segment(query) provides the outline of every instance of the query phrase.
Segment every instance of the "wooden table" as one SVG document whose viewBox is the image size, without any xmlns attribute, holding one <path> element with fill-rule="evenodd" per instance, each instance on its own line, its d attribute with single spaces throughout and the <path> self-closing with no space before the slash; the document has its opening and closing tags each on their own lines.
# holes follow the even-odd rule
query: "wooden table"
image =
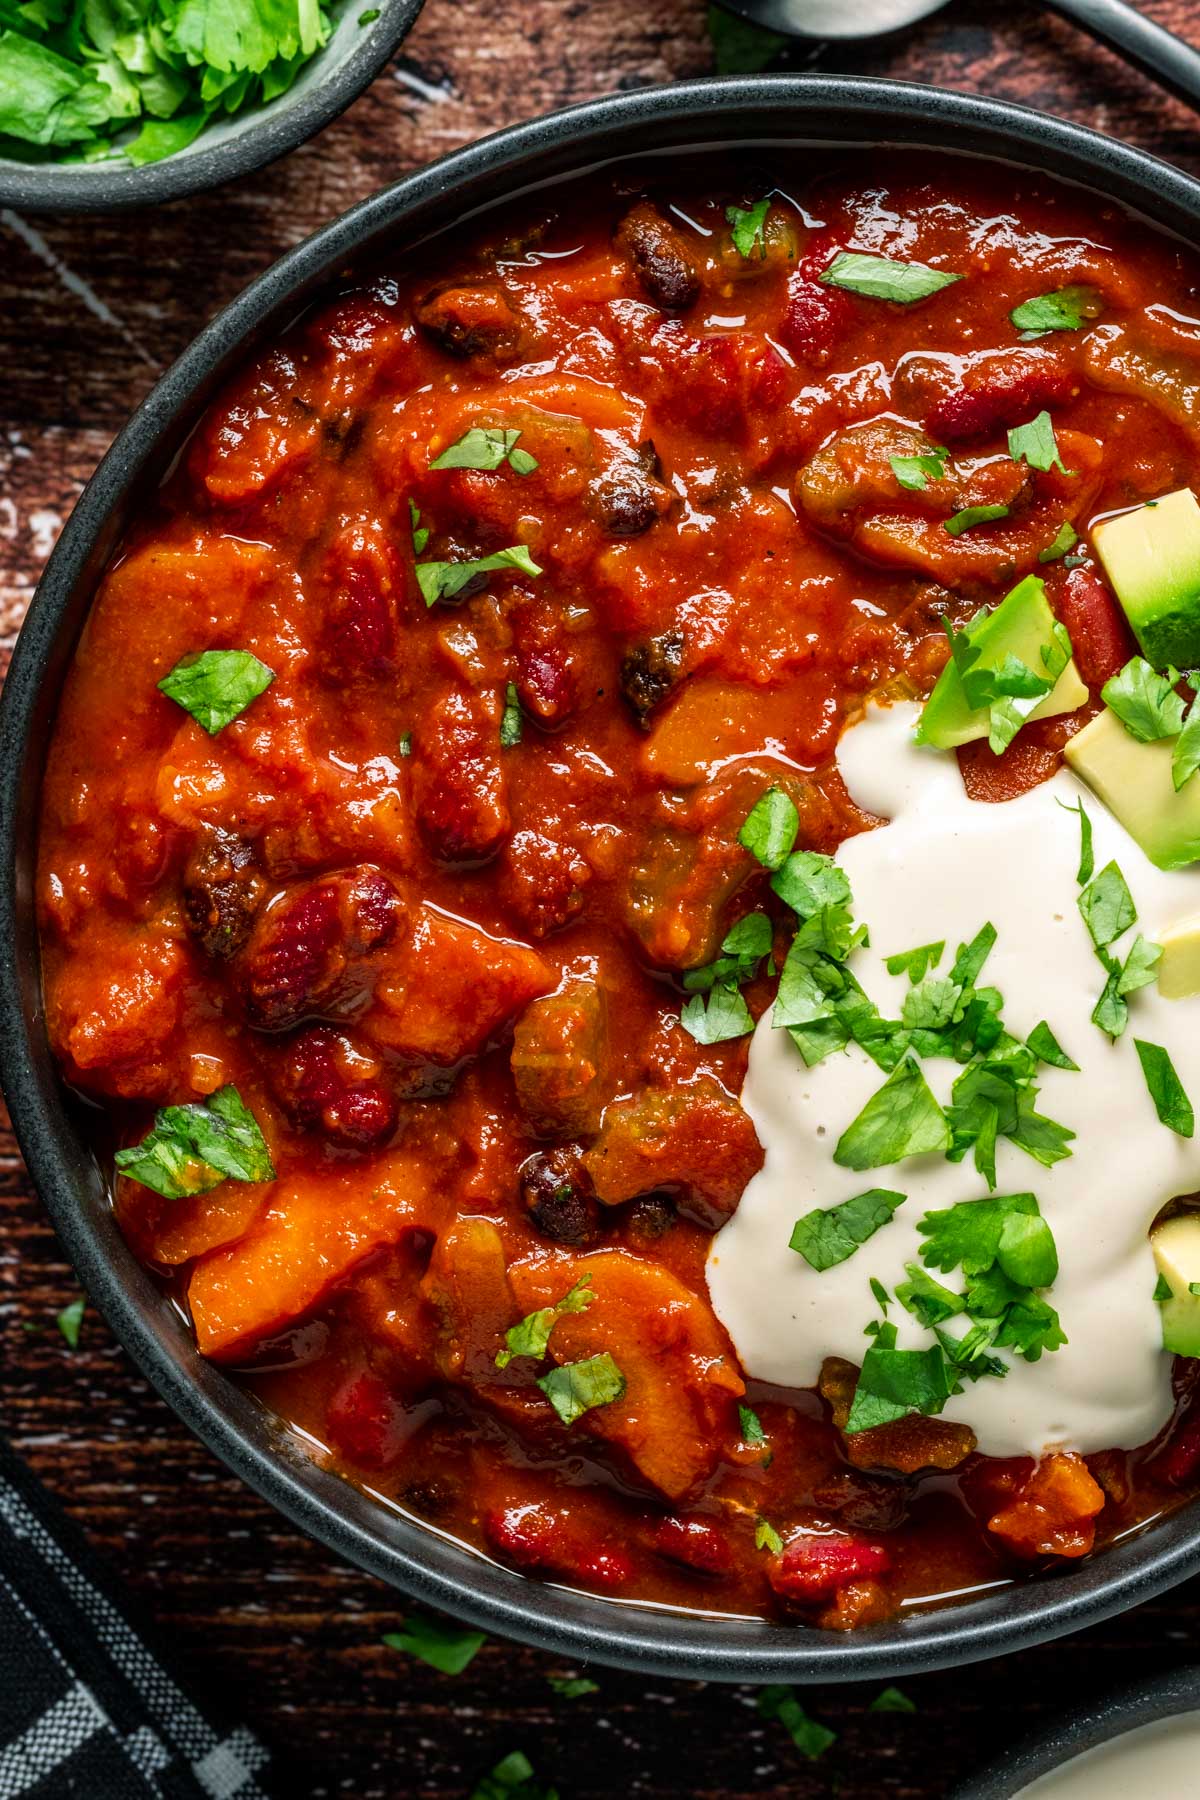
<svg viewBox="0 0 1200 1800">
<path fill-rule="evenodd" d="M 193 1440 L 137 1374 L 93 1312 L 73 1354 L 53 1326 L 76 1287 L 9 1137 L 0 1142 L 0 1420 L 169 1636 L 187 1669 L 299 1758 L 316 1795 L 371 1800 L 463 1795 L 506 1752 L 520 1747 L 567 1800 L 612 1800 L 612 1796 L 916 1796 L 933 1800 L 1057 1706 L 1102 1684 L 1170 1665 L 1194 1653 L 1194 1586 L 1070 1642 L 906 1684 L 918 1715 L 869 1714 L 874 1687 L 814 1689 L 804 1702 L 841 1736 L 818 1766 L 804 1763 L 779 1725 L 758 1719 L 751 1692 L 596 1672 L 601 1693 L 569 1702 L 555 1698 L 544 1677 L 565 1666 L 537 1652 L 492 1642 L 463 1676 L 450 1680 L 379 1646 L 400 1615 L 397 1596 L 293 1532 Z M 572 101 L 712 71 L 702 0 L 542 0 L 507 8 L 488 0 L 432 0 L 400 56 L 343 118 L 282 163 L 230 188 L 135 216 L 77 220 L 0 215 L 0 634 L 5 662 L 42 563 L 83 483 L 132 407 L 220 304 L 315 227 L 393 178 L 486 132 Z M 1200 141 L 1192 115 L 1055 18 L 1020 0 L 967 0 L 895 42 L 819 54 L 816 67 L 917 79 L 1020 100 L 1118 135 L 1200 175 Z M 1191 0 L 1148 0 L 1145 10 L 1200 39 L 1200 16 Z"/>
</svg>

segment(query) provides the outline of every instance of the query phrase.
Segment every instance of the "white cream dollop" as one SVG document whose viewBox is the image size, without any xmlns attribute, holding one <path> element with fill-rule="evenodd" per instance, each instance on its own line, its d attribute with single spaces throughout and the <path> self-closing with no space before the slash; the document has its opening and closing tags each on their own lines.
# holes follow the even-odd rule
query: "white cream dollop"
<svg viewBox="0 0 1200 1800">
<path fill-rule="evenodd" d="M 997 1145 L 997 1193 L 1034 1192 L 1055 1236 L 1061 1269 L 1049 1297 L 1069 1342 L 1032 1364 L 1010 1356 L 1007 1377 L 982 1379 L 948 1402 L 943 1416 L 971 1424 L 983 1452 L 999 1456 L 1136 1446 L 1152 1437 L 1171 1413 L 1170 1358 L 1163 1352 L 1148 1227 L 1166 1200 L 1200 1189 L 1200 1139 L 1184 1140 L 1159 1123 L 1133 1044 L 1135 1035 L 1164 1046 L 1200 1113 L 1200 999 L 1166 1002 L 1153 985 L 1130 996 L 1130 1027 L 1115 1045 L 1090 1020 L 1104 977 L 1077 906 L 1080 822 L 1073 809 L 1082 797 L 1094 828 L 1095 868 L 1115 858 L 1138 906 L 1137 926 L 1113 948 L 1124 954 L 1137 930 L 1149 939 L 1200 910 L 1200 871 L 1159 872 L 1105 808 L 1066 770 L 1019 798 L 996 805 L 968 800 L 954 757 L 913 745 L 914 706 L 875 708 L 841 740 L 839 766 L 856 802 L 890 823 L 846 841 L 837 854 L 853 888 L 855 918 L 869 927 L 871 946 L 855 954 L 854 973 L 885 1016 L 898 1017 L 908 977 L 887 974 L 885 957 L 945 938 L 941 972 L 989 920 L 998 934 L 980 980 L 1002 991 L 1006 1027 L 1023 1038 L 1044 1019 L 1081 1072 L 1042 1068 L 1037 1110 L 1076 1131 L 1071 1156 L 1047 1170 L 1005 1138 Z M 880 1313 L 868 1283 L 873 1276 L 892 1292 L 921 1252 L 917 1223 L 927 1211 L 988 1194 L 970 1158 L 955 1165 L 939 1153 L 856 1174 L 833 1163 L 837 1141 L 885 1076 L 855 1045 L 810 1069 L 767 1011 L 754 1034 L 743 1098 L 765 1150 L 765 1163 L 713 1244 L 706 1269 L 711 1298 L 749 1376 L 788 1387 L 812 1387 L 828 1354 L 860 1363 L 868 1342 L 863 1328 Z M 787 1245 L 796 1219 L 878 1185 L 908 1196 L 891 1221 L 844 1262 L 820 1274 Z M 944 1104 L 960 1067 L 946 1058 L 922 1063 L 933 1094 Z M 923 1347 L 933 1340 L 895 1304 L 899 1347 Z"/>
</svg>

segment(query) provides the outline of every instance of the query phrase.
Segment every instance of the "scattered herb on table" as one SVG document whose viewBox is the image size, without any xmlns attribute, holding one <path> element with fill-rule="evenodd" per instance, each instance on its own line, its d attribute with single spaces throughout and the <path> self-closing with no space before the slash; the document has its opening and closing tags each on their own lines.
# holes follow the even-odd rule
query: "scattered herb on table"
<svg viewBox="0 0 1200 1800">
<path fill-rule="evenodd" d="M 792 1687 L 779 1684 L 765 1687 L 759 1691 L 756 1702 L 759 1713 L 765 1719 L 779 1721 L 788 1732 L 794 1745 L 807 1760 L 816 1761 L 836 1742 L 836 1734 L 809 1715 L 801 1704 Z"/>
<path fill-rule="evenodd" d="M 81 1296 L 63 1307 L 56 1316 L 56 1323 L 60 1334 L 70 1349 L 76 1349 L 79 1343 L 82 1322 L 87 1304 L 85 1297 Z"/>
<path fill-rule="evenodd" d="M 401 1630 L 383 1635 L 382 1642 L 390 1649 L 409 1654 L 444 1674 L 457 1675 L 466 1669 L 486 1640 L 486 1633 L 457 1626 L 420 1614 L 404 1616 Z"/>
</svg>

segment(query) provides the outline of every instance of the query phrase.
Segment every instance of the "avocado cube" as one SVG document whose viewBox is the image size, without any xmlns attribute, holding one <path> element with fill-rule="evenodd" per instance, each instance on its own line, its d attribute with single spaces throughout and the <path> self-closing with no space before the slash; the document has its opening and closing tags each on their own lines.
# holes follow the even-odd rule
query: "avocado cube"
<svg viewBox="0 0 1200 1800">
<path fill-rule="evenodd" d="M 1157 867 L 1165 870 L 1180 869 L 1200 858 L 1200 781 L 1191 781 L 1176 793 L 1171 771 L 1173 739 L 1144 744 L 1132 737 L 1113 712 L 1107 708 L 1068 742 L 1063 753 L 1070 767 L 1094 791 Z"/>
<path fill-rule="evenodd" d="M 978 614 L 964 629 L 968 640 L 980 653 L 975 669 L 996 670 L 1010 653 L 1039 675 L 1045 672 L 1041 651 L 1050 641 L 1055 619 L 1046 599 L 1044 581 L 1031 575 L 1014 588 L 993 612 Z M 972 708 L 968 703 L 959 671 L 952 660 L 943 670 L 917 723 L 916 742 L 947 750 L 989 735 L 988 707 Z M 1030 713 L 1030 721 L 1076 710 L 1088 700 L 1088 693 L 1071 658 L 1053 688 Z"/>
<path fill-rule="evenodd" d="M 1161 671 L 1170 666 L 1193 668 L 1200 664 L 1200 506 L 1191 490 L 1185 487 L 1094 527 L 1093 544 L 1147 661 Z"/>
<path fill-rule="evenodd" d="M 1158 967 L 1157 982 L 1160 994 L 1169 1001 L 1200 995 L 1200 916 L 1172 926 L 1156 935 L 1163 952 Z"/>
<path fill-rule="evenodd" d="M 1171 1298 L 1160 1301 L 1164 1348 L 1175 1354 L 1190 1357 L 1200 1356 L 1200 1293 L 1192 1293 L 1192 1286 L 1200 1287 L 1200 1214 L 1185 1211 L 1154 1227 L 1150 1239 L 1160 1277 L 1171 1288 Z"/>
</svg>

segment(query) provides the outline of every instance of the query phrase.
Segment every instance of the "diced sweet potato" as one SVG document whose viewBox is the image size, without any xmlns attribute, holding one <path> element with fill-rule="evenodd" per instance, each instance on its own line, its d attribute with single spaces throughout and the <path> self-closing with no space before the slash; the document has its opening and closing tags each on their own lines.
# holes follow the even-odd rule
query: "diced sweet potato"
<svg viewBox="0 0 1200 1800">
<path fill-rule="evenodd" d="M 831 1601 L 812 1616 L 812 1624 L 823 1630 L 848 1631 L 881 1622 L 893 1616 L 896 1610 L 896 1603 L 882 1582 L 866 1579 L 852 1580 L 836 1591 Z"/>
<path fill-rule="evenodd" d="M 988 1529 L 1021 1558 L 1032 1559 L 1043 1556 L 1080 1557 L 1093 1549 L 1096 1518 L 1105 1505 L 1105 1495 L 1078 1454 L 1058 1451 L 1043 1458 L 1013 1499 L 989 1518 Z"/>
<path fill-rule="evenodd" d="M 292 352 L 282 346 L 267 353 L 232 384 L 223 399 L 205 416 L 190 449 L 188 461 L 192 473 L 214 500 L 235 507 L 253 500 L 288 473 L 302 469 L 314 456 L 321 442 L 321 418 L 311 405 L 293 403 L 302 384 L 301 367 Z"/>
<path fill-rule="evenodd" d="M 416 1229 L 430 1229 L 440 1212 L 430 1199 L 430 1174 L 418 1157 L 395 1151 L 388 1156 L 338 1172 L 324 1166 L 277 1183 L 262 1221 L 238 1243 L 210 1253 L 197 1261 L 188 1286 L 188 1300 L 200 1352 L 224 1361 L 246 1356 L 258 1341 L 283 1331 L 317 1306 L 365 1257 Z"/>
<path fill-rule="evenodd" d="M 915 1414 L 903 1419 L 844 1437 L 843 1444 L 848 1459 L 858 1468 L 887 1468 L 909 1475 L 926 1468 L 951 1469 L 957 1467 L 975 1450 L 976 1438 L 969 1426 Z M 821 1394 L 831 1406 L 834 1424 L 842 1431 L 848 1418 L 859 1373 L 856 1366 L 840 1358 L 830 1357 L 823 1362 L 819 1385 Z"/>
<path fill-rule="evenodd" d="M 240 1240 L 254 1227 L 266 1209 L 272 1184 L 225 1181 L 206 1193 L 168 1200 L 124 1176 L 118 1176 L 115 1185 L 115 1206 L 122 1229 L 148 1261 L 175 1268 L 209 1252 Z"/>
<path fill-rule="evenodd" d="M 532 1001 L 519 1018 L 515 1029 L 511 1065 L 519 1103 L 532 1132 L 541 1137 L 587 1137 L 598 1131 L 603 1106 L 611 1085 L 608 1054 L 606 997 L 596 980 L 577 979 L 566 982 L 557 992 Z"/>
<path fill-rule="evenodd" d="M 411 932 L 381 964 L 371 1009 L 361 1021 L 362 1034 L 381 1047 L 408 1058 L 449 1068 L 499 1035 L 513 1016 L 553 985 L 554 976 L 542 958 L 528 946 L 492 937 L 477 927 L 423 905 L 413 911 Z"/>
<path fill-rule="evenodd" d="M 190 966 L 187 948 L 175 939 L 141 929 L 136 933 L 110 931 L 98 920 L 86 951 L 80 946 L 70 961 L 60 966 L 47 986 L 47 1023 L 51 1041 L 62 1062 L 67 1080 L 84 1089 L 130 1099 L 162 1100 L 178 1083 L 187 1059 L 177 1034 L 182 990 Z"/>
<path fill-rule="evenodd" d="M 438 1239 L 421 1290 L 436 1308 L 440 1322 L 437 1356 L 439 1368 L 448 1379 L 486 1386 L 513 1379 L 496 1367 L 496 1354 L 504 1348 L 504 1334 L 516 1320 L 518 1309 L 507 1276 L 503 1245 L 497 1226 L 485 1218 L 462 1218 Z"/>
<path fill-rule="evenodd" d="M 582 1275 L 590 1275 L 594 1299 L 586 1311 L 559 1318 L 550 1341 L 550 1355 L 561 1365 L 609 1352 L 627 1382 L 624 1397 L 586 1412 L 571 1430 L 599 1435 L 624 1454 L 643 1479 L 673 1500 L 691 1493 L 713 1470 L 721 1436 L 736 1427 L 730 1417 L 731 1404 L 745 1389 L 709 1305 L 663 1267 L 614 1250 L 576 1258 L 557 1256 L 535 1263 L 515 1264 L 507 1272 L 522 1314 L 556 1302 Z"/>
<path fill-rule="evenodd" d="M 702 1076 L 688 1085 L 671 1089 L 647 1089 L 637 1096 L 611 1104 L 605 1112 L 599 1140 L 583 1159 L 600 1201 L 615 1205 L 660 1188 L 683 1193 L 696 1206 L 722 1218 L 733 1212 L 748 1181 L 763 1164 L 763 1152 L 749 1115 L 715 1081 Z"/>
</svg>

